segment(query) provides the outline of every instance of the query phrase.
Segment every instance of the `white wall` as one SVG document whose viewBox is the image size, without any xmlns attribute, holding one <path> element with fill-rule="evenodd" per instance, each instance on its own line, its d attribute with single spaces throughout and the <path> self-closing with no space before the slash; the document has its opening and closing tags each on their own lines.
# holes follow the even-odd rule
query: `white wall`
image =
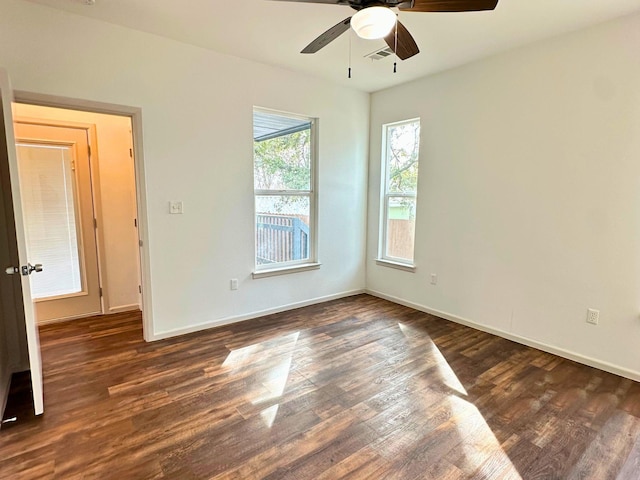
<svg viewBox="0 0 640 480">
<path fill-rule="evenodd" d="M 0 20 L 0 64 L 8 69 L 15 89 L 19 90 L 141 107 L 150 240 L 149 245 L 152 301 L 155 336 L 163 336 L 231 318 L 242 317 L 288 305 L 355 291 L 364 288 L 364 252 L 369 95 L 296 73 L 216 53 L 155 36 L 80 17 L 19 0 L 4 0 Z M 318 117 L 320 161 L 319 242 L 321 270 L 252 280 L 253 255 L 252 110 L 254 105 Z M 168 201 L 183 200 L 185 215 L 168 215 Z M 238 278 L 241 286 L 236 292 L 229 289 L 229 279 Z"/>
<path fill-rule="evenodd" d="M 598 365 L 611 364 L 611 369 L 640 380 L 640 56 L 640 15 L 622 19 L 523 48 L 372 95 L 371 119 L 367 285 L 370 290 L 512 335 Z M 422 130 L 415 255 L 417 271 L 413 274 L 375 265 L 379 203 L 381 126 L 385 123 L 421 116 Z M 599 327 L 585 323 L 587 307 L 601 310 Z M 438 273 L 438 285 L 429 285 L 430 273 Z"/>
<path fill-rule="evenodd" d="M 93 150 L 98 166 L 100 218 L 98 224 L 101 243 L 101 261 L 103 282 L 105 313 L 113 313 L 140 308 L 139 283 L 138 233 L 134 221 L 136 217 L 135 178 L 134 164 L 129 152 L 132 147 L 131 119 L 126 117 L 22 104 L 15 104 L 14 116 L 45 121 L 63 121 L 95 125 L 97 145 Z"/>
</svg>

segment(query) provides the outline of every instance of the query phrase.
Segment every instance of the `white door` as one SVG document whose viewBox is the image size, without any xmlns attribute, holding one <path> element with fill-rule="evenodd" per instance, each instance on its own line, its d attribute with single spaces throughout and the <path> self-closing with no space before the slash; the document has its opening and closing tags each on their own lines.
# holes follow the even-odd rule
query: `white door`
<svg viewBox="0 0 640 480">
<path fill-rule="evenodd" d="M 32 261 L 46 265 L 42 273 L 31 279 L 31 294 L 34 301 L 38 323 L 61 319 L 83 317 L 102 313 L 95 229 L 97 225 L 94 214 L 88 135 L 87 129 L 22 122 L 19 118 L 14 125 L 22 197 L 23 217 L 26 233 L 29 256 Z"/>
<path fill-rule="evenodd" d="M 18 259 L 18 265 L 2 265 L 3 270 L 0 274 L 12 274 L 16 282 L 20 282 L 22 290 L 22 307 L 24 311 L 25 322 L 34 406 L 36 415 L 42 414 L 44 410 L 43 399 L 43 388 L 42 367 L 39 338 L 34 312 L 29 275 L 31 272 L 28 255 L 20 190 L 18 166 L 15 145 L 12 112 L 12 93 L 7 72 L 0 69 L 0 147 L 2 151 L 1 160 L 8 163 L 11 193 L 15 223 L 15 251 L 7 252 L 11 257 Z M 8 201 L 5 209 L 10 210 L 12 206 Z M 6 225 L 10 230 L 12 225 Z M 15 268 L 13 274 L 11 268 Z"/>
</svg>

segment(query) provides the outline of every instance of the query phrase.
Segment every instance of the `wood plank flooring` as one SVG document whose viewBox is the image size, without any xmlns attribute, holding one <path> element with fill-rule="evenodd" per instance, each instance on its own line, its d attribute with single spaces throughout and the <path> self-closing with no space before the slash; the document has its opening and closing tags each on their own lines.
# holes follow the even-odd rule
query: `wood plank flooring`
<svg viewBox="0 0 640 480">
<path fill-rule="evenodd" d="M 0 435 L 0 478 L 121 479 L 457 479 L 640 479 L 640 384 L 367 295 L 361 295 L 163 341 L 144 343 L 139 314 L 119 314 L 42 327 L 41 336 L 45 385 L 45 415 L 36 419 L 18 404 L 9 407 L 5 417 L 17 416 L 17 421 L 4 423 Z"/>
</svg>

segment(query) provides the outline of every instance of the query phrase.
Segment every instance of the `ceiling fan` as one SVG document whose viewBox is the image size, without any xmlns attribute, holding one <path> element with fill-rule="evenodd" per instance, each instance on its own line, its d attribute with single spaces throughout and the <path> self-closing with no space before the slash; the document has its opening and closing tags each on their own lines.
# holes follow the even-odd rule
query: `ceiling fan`
<svg viewBox="0 0 640 480">
<path fill-rule="evenodd" d="M 419 49 L 413 37 L 402 23 L 397 18 L 391 7 L 396 7 L 403 12 L 460 12 L 494 10 L 499 0 L 278 0 L 306 3 L 332 4 L 349 6 L 357 12 L 323 33 L 303 49 L 300 53 L 309 54 L 315 53 L 340 36 L 351 27 L 361 38 L 370 39 L 384 39 L 387 44 L 397 55 L 400 59 L 405 60 L 419 53 Z"/>
</svg>

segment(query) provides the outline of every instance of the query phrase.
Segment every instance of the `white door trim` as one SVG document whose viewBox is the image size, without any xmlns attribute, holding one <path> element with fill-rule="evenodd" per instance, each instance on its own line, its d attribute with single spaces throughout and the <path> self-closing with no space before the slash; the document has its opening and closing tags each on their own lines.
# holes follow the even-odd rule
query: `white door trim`
<svg viewBox="0 0 640 480">
<path fill-rule="evenodd" d="M 55 320 L 60 321 L 64 318 L 85 317 L 104 313 L 104 298 L 100 295 L 99 290 L 107 291 L 104 287 L 104 242 L 102 224 L 99 166 L 95 125 L 81 123 L 37 119 L 14 115 L 14 126 L 17 142 L 19 143 L 26 129 L 34 127 L 39 129 L 43 127 L 48 130 L 29 133 L 34 137 L 40 135 L 53 135 L 54 139 L 45 141 L 57 143 L 61 134 L 67 141 L 77 133 L 85 139 L 90 150 L 90 154 L 86 152 L 76 152 L 81 156 L 86 155 L 87 163 L 75 172 L 79 190 L 77 194 L 78 212 L 80 216 L 79 245 L 81 254 L 80 263 L 81 274 L 85 281 L 82 292 L 34 300 L 38 326 Z M 73 297 L 92 298 L 99 303 L 98 309 L 90 308 L 83 308 L 79 310 L 70 303 L 67 308 L 60 309 L 60 303 L 66 300 L 75 301 Z M 89 274 L 93 268 L 94 262 L 90 260 L 94 254 L 92 245 L 95 241 L 95 263 L 97 278 Z M 42 307 L 39 302 L 51 302 L 59 306 Z M 40 140 L 31 140 L 27 139 L 27 143 L 40 143 Z M 55 132 L 63 132 L 54 134 L 47 128 L 60 129 Z M 91 198 L 90 207 L 87 201 L 87 195 Z M 52 314 L 52 308 L 58 313 Z M 84 202 L 80 200 L 83 194 Z M 100 228 L 96 228 L 95 221 Z M 59 313 L 64 312 L 64 317 Z M 83 175 L 77 175 L 81 171 Z"/>
<path fill-rule="evenodd" d="M 149 247 L 149 237 L 146 181 L 144 161 L 142 117 L 142 109 L 138 107 L 133 107 L 115 104 L 50 95 L 14 90 L 14 97 L 16 102 L 43 106 L 72 109 L 91 112 L 131 117 L 132 125 L 137 206 L 138 234 L 141 242 L 140 255 L 140 266 L 142 291 L 143 329 L 144 339 L 149 342 L 154 338 L 150 266 Z"/>
</svg>

